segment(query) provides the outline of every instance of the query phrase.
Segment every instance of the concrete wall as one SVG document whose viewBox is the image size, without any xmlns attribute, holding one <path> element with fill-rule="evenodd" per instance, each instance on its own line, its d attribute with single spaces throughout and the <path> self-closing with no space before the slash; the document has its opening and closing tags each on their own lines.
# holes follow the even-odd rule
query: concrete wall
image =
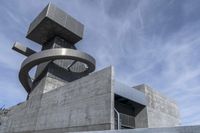
<svg viewBox="0 0 200 133">
<path fill-rule="evenodd" d="M 121 130 L 105 131 L 85 132 L 80 132 L 83 133 L 199 133 L 200 131 L 200 125 L 196 126 L 187 126 L 177 127 L 161 128 L 145 128 L 135 129 Z"/>
<path fill-rule="evenodd" d="M 114 92 L 113 88 L 114 82 L 113 68 L 111 67 L 102 70 L 97 72 L 90 75 L 66 84 L 65 86 L 56 89 L 45 93 L 41 93 L 39 88 L 43 86 L 43 82 L 39 83 L 37 87 L 34 91 L 33 95 L 31 95 L 29 100 L 19 105 L 12 108 L 11 109 L 8 114 L 8 120 L 4 122 L 0 127 L 0 132 L 4 133 L 7 132 L 23 132 L 25 131 L 30 133 L 36 131 L 42 133 L 56 133 L 76 131 L 102 130 L 107 130 L 114 129 L 114 110 L 113 112 L 114 104 Z"/>
<path fill-rule="evenodd" d="M 135 117 L 135 128 L 147 128 L 148 126 L 148 119 L 147 112 L 147 108 L 146 107 L 140 111 Z"/>
<path fill-rule="evenodd" d="M 41 82 L 35 87 L 38 89 L 33 90 L 35 91 L 29 100 L 18 105 L 14 106 L 9 109 L 10 110 L 7 115 L 7 120 L 3 122 L 1 126 L 0 127 L 0 131 L 1 133 L 5 133 L 9 132 L 9 133 L 21 131 L 33 131 L 37 122 L 37 117 L 39 110 L 42 97 L 42 93 L 39 93 L 42 89 L 41 90 L 39 89 L 38 88 L 43 87 L 43 83 L 45 82 Z"/>
<path fill-rule="evenodd" d="M 141 123 L 138 127 L 142 127 L 142 125 L 152 128 L 155 127 L 171 127 L 180 125 L 179 111 L 176 103 L 173 101 L 164 96 L 163 96 L 159 93 L 155 91 L 148 86 L 143 84 L 144 85 L 140 85 L 133 88 L 135 88 L 143 92 L 144 92 L 148 102 L 147 105 L 147 107 L 140 114 L 146 116 L 145 114 L 147 114 L 146 120 L 144 118 L 140 117 L 138 117 L 138 120 L 145 122 L 144 123 Z"/>
</svg>

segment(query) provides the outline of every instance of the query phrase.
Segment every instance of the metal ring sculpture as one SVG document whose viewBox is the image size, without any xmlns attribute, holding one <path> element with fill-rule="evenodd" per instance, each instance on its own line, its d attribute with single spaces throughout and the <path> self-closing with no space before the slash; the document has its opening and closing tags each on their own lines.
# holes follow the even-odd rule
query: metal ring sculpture
<svg viewBox="0 0 200 133">
<path fill-rule="evenodd" d="M 77 61 L 79 61 L 86 64 L 87 65 L 87 69 L 83 72 L 85 72 L 89 73 L 94 71 L 95 69 L 95 59 L 86 53 L 71 49 L 63 48 L 57 48 L 55 49 L 45 50 L 31 55 L 23 61 L 19 74 L 19 79 L 21 83 L 26 90 L 27 92 L 31 92 L 31 88 L 33 83 L 30 76 L 29 75 L 29 71 L 34 67 L 42 63 L 54 60 L 61 59 L 69 59 Z"/>
</svg>

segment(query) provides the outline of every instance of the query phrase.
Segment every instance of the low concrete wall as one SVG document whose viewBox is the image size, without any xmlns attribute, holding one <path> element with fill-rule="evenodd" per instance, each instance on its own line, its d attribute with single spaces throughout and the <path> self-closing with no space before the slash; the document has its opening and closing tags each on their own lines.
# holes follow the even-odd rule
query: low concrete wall
<svg viewBox="0 0 200 133">
<path fill-rule="evenodd" d="M 51 129 L 66 128 L 61 131 L 78 131 L 99 130 L 103 130 L 114 129 L 114 122 L 111 116 L 113 116 L 114 98 L 114 94 L 112 84 L 112 80 L 113 74 L 112 68 L 108 68 L 103 70 L 102 70 L 88 76 L 75 81 L 68 84 L 62 87 L 44 94 L 42 99 L 37 121 L 36 128 L 35 130 Z M 55 131 L 58 132 L 59 130 Z"/>
<path fill-rule="evenodd" d="M 145 109 L 139 113 L 138 117 L 136 117 L 136 121 L 140 121 L 140 123 L 137 123 L 136 128 L 142 128 L 149 127 L 147 128 L 169 127 L 180 126 L 180 121 L 179 110 L 177 104 L 173 101 L 162 95 L 154 90 L 148 86 L 144 84 L 141 85 L 133 87 L 145 93 L 145 95 L 147 99 L 147 107 L 145 107 Z M 145 120 L 144 117 L 139 117 L 141 116 L 147 116 Z"/>
<path fill-rule="evenodd" d="M 200 125 L 196 126 L 185 126 L 177 127 L 161 128 L 145 128 L 135 129 L 121 130 L 117 130 L 103 131 L 87 132 L 80 132 L 83 133 L 200 133 Z"/>
<path fill-rule="evenodd" d="M 77 131 L 111 130 L 114 129 L 114 91 L 113 87 L 114 83 L 113 67 L 109 67 L 100 71 L 99 71 L 75 81 L 68 83 L 64 86 L 42 94 L 44 87 L 43 82 L 40 83 L 34 91 L 36 92 L 31 95 L 29 100 L 19 105 L 12 107 L 7 116 L 7 120 L 3 122 L 0 128 L 0 133 L 12 133 L 16 132 L 21 133 L 48 133 L 59 133 Z"/>
</svg>

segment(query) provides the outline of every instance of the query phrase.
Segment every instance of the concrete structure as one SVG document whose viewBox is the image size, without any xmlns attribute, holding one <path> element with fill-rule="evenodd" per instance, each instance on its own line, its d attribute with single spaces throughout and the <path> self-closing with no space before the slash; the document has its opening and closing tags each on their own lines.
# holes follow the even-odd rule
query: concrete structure
<svg viewBox="0 0 200 133">
<path fill-rule="evenodd" d="M 83 52 L 76 50 L 75 43 L 81 40 L 82 38 L 84 26 L 79 22 L 66 13 L 55 6 L 51 4 L 49 4 L 33 21 L 30 25 L 27 35 L 27 38 L 41 45 L 42 45 L 42 51 L 37 53 L 29 48 L 25 48 L 21 46 L 16 42 L 13 49 L 22 54 L 28 56 L 23 62 L 19 74 L 19 78 L 21 83 L 29 94 L 33 91 L 42 78 L 47 77 L 56 82 L 58 82 L 53 84 L 47 81 L 44 87 L 49 89 L 45 91 L 51 90 L 66 82 L 69 82 L 87 75 L 95 70 L 95 59 L 89 55 Z M 29 71 L 38 64 L 37 72 L 33 81 L 29 75 Z M 66 60 L 60 60 L 64 58 Z"/>
<path fill-rule="evenodd" d="M 169 115 L 167 113 L 163 113 L 159 116 L 156 112 L 148 111 L 147 108 L 149 108 L 149 100 L 145 100 L 151 95 L 145 95 L 141 92 L 133 88 L 127 86 L 115 81 L 114 76 L 114 71 L 112 67 L 107 68 L 102 70 L 91 74 L 82 78 L 66 84 L 51 91 L 45 92 L 42 89 L 44 89 L 43 84 L 45 84 L 45 81 L 40 84 L 36 87 L 41 89 L 36 93 L 36 89 L 32 92 L 29 98 L 26 102 L 20 104 L 13 107 L 8 111 L 6 119 L 2 122 L 1 129 L 4 132 L 24 132 L 22 131 L 33 132 L 37 131 L 40 132 L 65 132 L 80 131 L 103 130 L 112 130 L 117 128 L 115 119 L 114 114 L 114 108 L 120 113 L 121 121 L 122 128 L 128 128 L 149 127 L 149 114 L 153 115 L 161 119 L 158 120 L 156 118 L 152 123 L 154 122 L 154 127 L 169 126 L 168 124 L 174 121 L 168 120 Z M 134 121 L 133 125 L 128 125 L 132 123 L 126 121 L 126 118 L 131 118 L 131 115 Z M 174 127 L 179 124 L 178 115 L 173 117 L 178 121 L 177 123 L 172 123 Z M 160 120 L 166 121 L 166 125 L 160 123 Z M 169 103 L 165 105 L 167 106 L 174 105 L 174 103 Z M 173 108 L 170 109 L 178 111 L 177 108 Z M 145 89 L 143 85 L 139 88 Z M 126 92 L 119 92 L 120 89 Z M 157 101 L 153 103 L 158 104 Z M 147 102 L 147 106 L 145 105 Z M 159 96 L 158 94 L 155 95 Z"/>
<path fill-rule="evenodd" d="M 129 130 L 113 130 L 101 131 L 97 131 L 83 132 L 80 133 L 199 133 L 200 131 L 200 126 L 178 126 L 180 127 L 175 127 L 159 128 L 141 128 Z"/>
<path fill-rule="evenodd" d="M 76 131 L 99 130 L 105 130 L 114 129 L 114 122 L 113 111 L 114 107 L 113 78 L 112 68 L 111 67 L 95 73 L 90 75 L 66 84 L 65 86 L 60 87 L 55 90 L 44 93 L 37 93 L 37 95 L 32 96 L 25 102 L 11 108 L 7 115 L 7 121 L 2 122 L 3 132 L 24 132 L 22 131 L 31 132 L 37 131 L 44 132 L 61 132 Z M 42 84 L 40 84 L 36 87 L 42 88 Z"/>
<path fill-rule="evenodd" d="M 143 84 L 141 85 L 133 87 L 135 88 L 138 90 L 139 90 L 144 93 L 147 100 L 147 106 L 140 112 L 136 118 L 136 122 L 138 118 L 139 119 L 143 119 L 143 122 L 139 123 L 142 124 L 146 124 L 144 125 L 136 125 L 136 127 L 141 128 L 147 127 L 151 128 L 160 127 L 169 127 L 178 126 L 180 125 L 179 112 L 178 108 L 176 103 L 170 99 L 155 91 L 147 85 Z M 146 119 L 144 119 L 145 117 L 143 116 L 146 116 Z"/>
<path fill-rule="evenodd" d="M 81 40 L 84 28 L 82 24 L 55 6 L 51 4 L 47 6 L 31 24 L 26 37 L 42 45 L 42 52 L 37 52 L 25 47 L 16 42 L 13 49 L 27 57 L 22 64 L 19 76 L 20 81 L 24 87 L 28 94 L 27 100 L 24 102 L 12 107 L 7 110 L 0 111 L 0 133 L 60 133 L 69 132 L 90 131 L 144 128 L 155 127 L 172 127 L 180 125 L 179 115 L 179 111 L 176 103 L 156 92 L 146 85 L 141 85 L 134 87 L 130 87 L 115 80 L 114 71 L 112 66 L 96 72 L 91 73 L 95 68 L 95 61 L 91 56 L 76 49 L 75 43 Z M 33 79 L 28 75 L 29 69 L 38 64 L 35 76 Z M 154 130 L 144 129 L 139 130 L 128 130 L 132 132 L 143 131 L 152 133 Z M 170 129 L 166 128 L 166 131 L 174 131 L 174 128 Z M 115 132 L 128 132 L 120 130 Z M 156 132 L 162 129 L 155 129 Z M 112 131 L 104 131 L 107 132 L 114 132 Z"/>
</svg>

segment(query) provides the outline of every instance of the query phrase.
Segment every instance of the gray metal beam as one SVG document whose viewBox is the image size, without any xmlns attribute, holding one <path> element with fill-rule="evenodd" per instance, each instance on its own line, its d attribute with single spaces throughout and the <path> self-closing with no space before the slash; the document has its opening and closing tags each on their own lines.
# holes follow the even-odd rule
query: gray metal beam
<svg viewBox="0 0 200 133">
<path fill-rule="evenodd" d="M 12 48 L 12 49 L 21 54 L 25 56 L 29 56 L 37 52 L 33 50 L 20 44 L 19 42 L 15 42 Z"/>
</svg>

